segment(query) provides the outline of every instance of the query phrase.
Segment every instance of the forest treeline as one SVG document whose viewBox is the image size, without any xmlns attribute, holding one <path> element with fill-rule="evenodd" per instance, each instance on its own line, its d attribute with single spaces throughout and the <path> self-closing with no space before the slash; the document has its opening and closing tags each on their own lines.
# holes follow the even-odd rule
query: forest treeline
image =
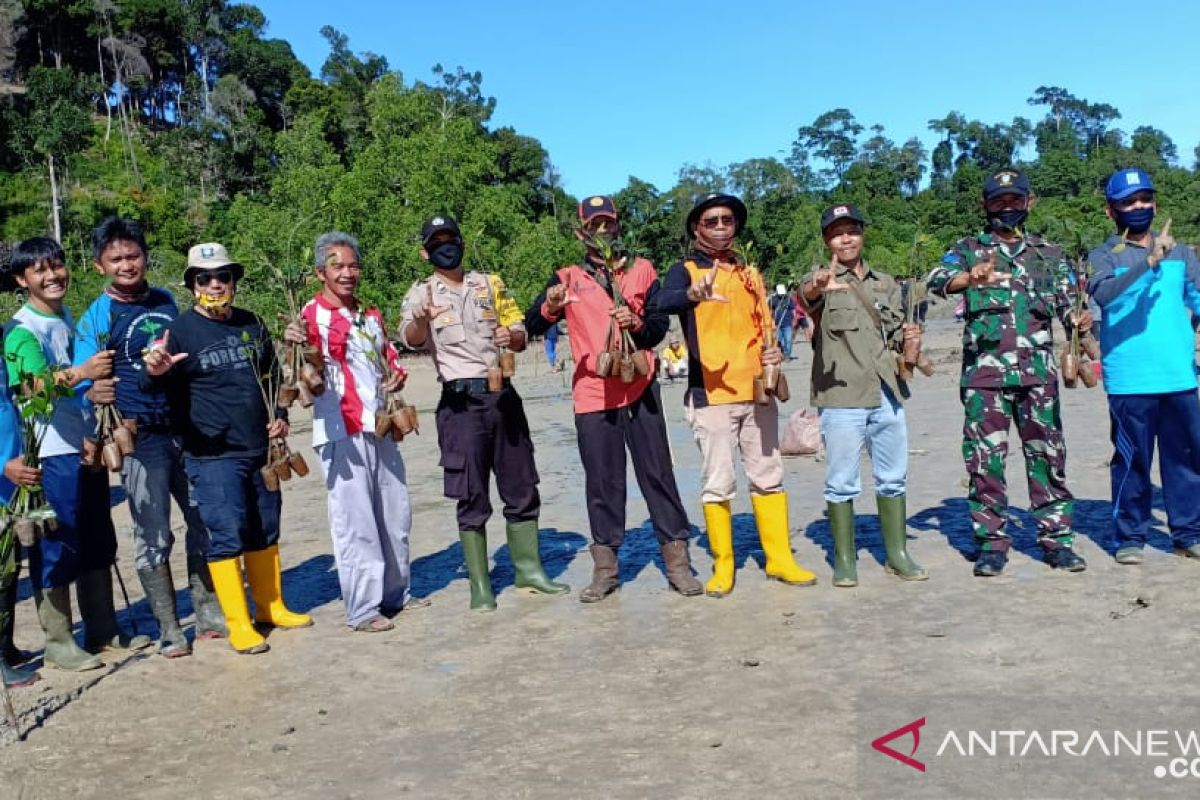
<svg viewBox="0 0 1200 800">
<path fill-rule="evenodd" d="M 394 315 L 407 285 L 424 272 L 415 248 L 421 220 L 442 210 L 458 216 L 469 243 L 467 265 L 501 271 L 522 302 L 535 295 L 552 269 L 579 257 L 573 230 L 576 199 L 565 192 L 548 152 L 536 139 L 491 122 L 497 99 L 486 95 L 481 72 L 435 65 L 427 76 L 407 79 L 378 54 L 354 52 L 346 35 L 329 26 L 320 29 L 330 51 L 316 76 L 298 60 L 288 42 L 267 36 L 267 19 L 257 7 L 220 0 L 0 0 L 0 241 L 47 233 L 61 238 L 76 277 L 70 304 L 79 307 L 98 290 L 100 278 L 90 268 L 89 230 L 105 215 L 118 213 L 144 221 L 152 250 L 152 282 L 178 284 L 187 247 L 200 241 L 224 241 L 249 270 L 241 300 L 270 318 L 284 306 L 277 277 L 306 268 L 315 234 L 335 227 L 356 234 L 364 245 L 365 297 Z M 832 200 L 856 203 L 870 219 L 867 261 L 897 275 L 927 271 L 952 242 L 979 226 L 978 192 L 988 171 L 1015 163 L 1028 172 L 1040 200 L 1028 224 L 1080 255 L 1108 235 L 1101 185 L 1115 167 L 1138 166 L 1150 171 L 1158 184 L 1161 214 L 1171 216 L 1180 240 L 1193 241 L 1200 228 L 1199 147 L 1184 156 L 1161 129 L 1124 120 L 1116 107 L 1075 96 L 1064 87 L 1040 86 L 1029 97 L 1029 116 L 998 122 L 971 120 L 955 110 L 928 121 L 938 143 L 929 151 L 913 131 L 899 144 L 881 125 L 861 123 L 848 108 L 833 109 L 800 126 L 786 157 L 682 166 L 672 187 L 658 187 L 631 175 L 616 196 L 630 242 L 664 269 L 684 251 L 683 220 L 696 194 L 722 189 L 743 196 L 750 210 L 746 233 L 771 281 L 786 281 L 825 257 L 817 226 L 820 209 Z"/>
</svg>

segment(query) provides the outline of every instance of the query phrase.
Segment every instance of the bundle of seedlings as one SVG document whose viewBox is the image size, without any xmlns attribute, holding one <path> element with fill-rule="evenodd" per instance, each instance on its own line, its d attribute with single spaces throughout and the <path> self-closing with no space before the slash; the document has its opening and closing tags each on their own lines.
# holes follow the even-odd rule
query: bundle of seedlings
<svg viewBox="0 0 1200 800">
<path fill-rule="evenodd" d="M 40 470 L 40 448 L 50 425 L 56 402 L 70 395 L 70 390 L 54 380 L 55 367 L 48 366 L 41 373 L 22 376 L 17 398 L 23 449 L 23 464 Z M 6 527 L 10 527 L 21 546 L 32 547 L 43 537 L 51 537 L 57 529 L 56 514 L 46 501 L 42 487 L 19 485 L 7 507 L 3 511 L 6 518 Z"/>
<path fill-rule="evenodd" d="M 753 244 L 748 243 L 734 248 L 736 257 L 745 266 L 750 283 L 749 285 L 756 298 L 756 315 L 762 337 L 762 352 L 777 346 L 777 335 L 773 313 L 768 302 L 764 279 L 758 268 L 753 262 Z M 762 372 L 753 380 L 753 391 L 755 402 L 761 405 L 767 405 L 773 396 L 780 402 L 787 402 L 790 398 L 790 390 L 781 364 L 762 365 Z M 719 261 L 712 266 L 714 270 L 719 268 Z"/>
<path fill-rule="evenodd" d="M 597 356 L 596 374 L 601 377 L 618 376 L 624 384 L 632 383 L 636 377 L 649 375 L 651 370 L 650 361 L 645 351 L 638 348 L 629 330 L 618 328 L 614 319 L 610 319 L 606 340 L 608 347 Z M 589 232 L 578 228 L 586 244 L 600 253 L 604 266 L 595 272 L 594 277 L 609 292 L 615 311 L 629 306 L 621 291 L 616 274 L 630 256 L 628 249 L 620 240 L 606 235 L 602 224 L 596 232 Z"/>
<path fill-rule="evenodd" d="M 321 395 L 325 390 L 323 356 L 317 347 L 284 341 L 281 365 L 282 378 L 276 396 L 279 407 L 287 409 L 298 399 L 304 409 L 312 406 L 314 397 Z M 293 267 L 280 268 L 272 261 L 264 259 L 278 286 L 282 291 L 288 310 L 287 314 L 279 313 L 279 319 L 285 323 L 295 320 L 304 323 L 301 314 L 303 292 L 308 275 L 308 270 Z"/>
<path fill-rule="evenodd" d="M 99 452 L 102 465 L 112 472 L 121 472 L 124 461 L 124 457 L 134 452 L 136 441 L 136 421 L 124 419 L 114 404 L 97 404 L 95 408 L 96 421 L 95 438 L 97 449 L 91 452 Z"/>
<path fill-rule="evenodd" d="M 377 437 L 384 438 L 390 434 L 395 441 L 401 441 L 408 433 L 415 433 L 419 435 L 419 419 L 416 407 L 406 403 L 401 392 L 397 391 L 391 391 L 386 394 L 384 408 L 375 414 L 375 432 Z"/>
<path fill-rule="evenodd" d="M 935 374 L 935 367 L 922 350 L 922 339 L 919 337 L 914 339 L 904 339 L 898 361 L 898 376 L 906 381 L 912 378 L 914 368 L 927 377 Z M 927 296 L 926 282 L 911 278 L 904 307 L 903 320 L 905 324 L 920 324 L 918 311 L 920 304 Z"/>
<path fill-rule="evenodd" d="M 279 489 L 280 482 L 290 480 L 293 473 L 301 477 L 308 476 L 309 468 L 302 454 L 290 450 L 285 438 L 281 437 L 272 437 L 268 443 L 268 454 L 267 463 L 259 470 L 268 491 L 275 491 Z M 244 353 L 253 370 L 268 419 L 275 419 L 277 404 L 272 400 L 278 397 L 279 372 L 273 369 L 263 374 L 257 345 L 251 338 L 249 332 L 243 330 L 242 337 Z"/>
</svg>

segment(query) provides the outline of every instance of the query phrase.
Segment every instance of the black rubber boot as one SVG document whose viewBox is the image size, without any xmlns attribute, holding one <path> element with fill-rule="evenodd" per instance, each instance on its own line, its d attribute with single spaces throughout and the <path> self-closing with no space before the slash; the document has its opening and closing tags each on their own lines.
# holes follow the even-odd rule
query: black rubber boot
<svg viewBox="0 0 1200 800">
<path fill-rule="evenodd" d="M 82 573 L 76 581 L 80 613 L 84 627 L 84 648 L 94 653 L 104 650 L 140 650 L 150 646 L 153 642 L 147 635 L 128 635 L 119 625 L 114 606 L 111 567 Z"/>
<path fill-rule="evenodd" d="M 31 685 L 40 678 L 35 670 L 21 669 L 16 666 L 23 661 L 21 651 L 17 651 L 12 640 L 15 605 L 15 574 L 11 585 L 0 592 L 0 663 L 0 678 L 6 686 L 17 688 Z M 18 653 L 17 657 L 10 661 L 9 652 Z"/>
</svg>

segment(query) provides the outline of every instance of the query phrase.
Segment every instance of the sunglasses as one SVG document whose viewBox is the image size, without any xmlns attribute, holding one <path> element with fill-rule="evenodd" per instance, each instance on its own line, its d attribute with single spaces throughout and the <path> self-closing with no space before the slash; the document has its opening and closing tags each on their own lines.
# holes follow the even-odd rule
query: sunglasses
<svg viewBox="0 0 1200 800">
<path fill-rule="evenodd" d="M 205 287 L 215 280 L 223 284 L 228 285 L 232 283 L 233 279 L 233 275 L 230 270 L 222 269 L 221 270 L 202 272 L 195 276 L 195 283 L 201 287 Z"/>
<path fill-rule="evenodd" d="M 714 229 L 721 225 L 732 228 L 735 224 L 735 217 L 731 214 L 724 214 L 724 215 L 705 217 L 699 220 L 700 225 L 706 229 Z"/>
</svg>

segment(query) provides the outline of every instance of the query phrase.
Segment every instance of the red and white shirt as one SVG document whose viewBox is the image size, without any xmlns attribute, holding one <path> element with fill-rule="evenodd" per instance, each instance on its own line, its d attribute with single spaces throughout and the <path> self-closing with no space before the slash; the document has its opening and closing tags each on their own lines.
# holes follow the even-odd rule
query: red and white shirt
<svg viewBox="0 0 1200 800">
<path fill-rule="evenodd" d="M 382 385 L 390 371 L 405 372 L 398 362 L 398 354 L 388 338 L 381 313 L 374 307 L 355 311 L 332 305 L 319 293 L 301 311 L 306 322 L 309 345 L 320 348 L 325 364 L 324 375 L 326 390 L 313 401 L 313 447 L 318 448 L 330 441 L 336 441 L 367 431 L 373 435 L 376 413 L 384 404 Z"/>
</svg>

